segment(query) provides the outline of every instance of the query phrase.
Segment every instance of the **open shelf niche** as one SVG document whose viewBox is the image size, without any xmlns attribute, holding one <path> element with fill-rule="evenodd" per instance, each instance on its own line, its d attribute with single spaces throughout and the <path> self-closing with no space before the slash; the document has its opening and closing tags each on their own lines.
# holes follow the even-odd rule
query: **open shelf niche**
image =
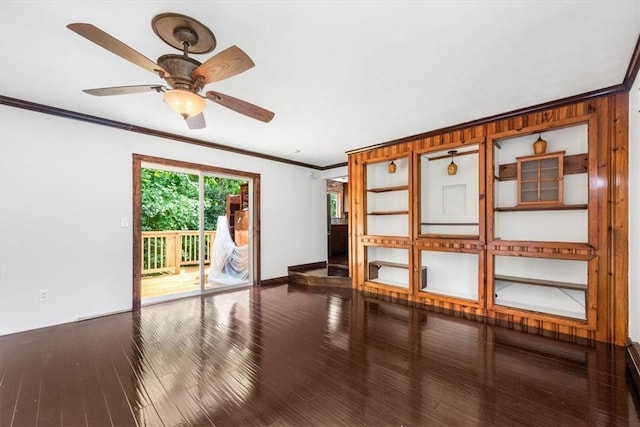
<svg viewBox="0 0 640 427">
<path fill-rule="evenodd" d="M 366 169 L 366 211 L 367 215 L 366 224 L 366 234 L 371 235 L 398 236 L 408 237 L 409 231 L 409 222 L 408 218 L 409 210 L 409 159 L 405 157 L 376 162 L 367 164 Z"/>
<path fill-rule="evenodd" d="M 477 301 L 479 294 L 479 255 L 474 253 L 448 252 L 427 250 L 420 251 L 421 267 L 426 273 L 421 276 L 420 291 L 451 297 L 460 298 Z"/>
<path fill-rule="evenodd" d="M 541 136 L 547 141 L 547 151 L 538 155 L 533 154 L 533 143 L 540 134 L 534 133 L 522 136 L 516 136 L 497 140 L 494 149 L 494 239 L 525 241 L 553 241 L 588 242 L 588 123 L 580 123 L 575 125 L 541 132 Z M 546 162 L 557 163 L 547 171 L 535 169 L 536 165 L 542 166 Z M 528 172 L 517 173 L 520 164 L 534 169 Z M 543 185 L 550 186 L 545 199 Z M 532 194 L 531 199 L 525 200 L 527 194 Z M 559 180 L 553 181 L 560 173 Z"/>
<path fill-rule="evenodd" d="M 419 234 L 423 235 L 479 239 L 479 154 L 478 145 L 471 145 L 452 150 L 445 150 L 421 154 L 419 158 L 420 194 L 420 223 Z"/>
<path fill-rule="evenodd" d="M 494 281 L 494 305 L 504 307 L 514 308 L 583 320 L 587 318 L 586 308 L 588 300 L 588 262 L 584 261 L 537 258 L 518 256 L 501 256 L 495 255 L 493 259 Z"/>
<path fill-rule="evenodd" d="M 409 249 L 367 246 L 368 273 L 367 277 L 368 281 L 390 286 L 408 289 L 410 284 L 409 255 Z"/>
</svg>

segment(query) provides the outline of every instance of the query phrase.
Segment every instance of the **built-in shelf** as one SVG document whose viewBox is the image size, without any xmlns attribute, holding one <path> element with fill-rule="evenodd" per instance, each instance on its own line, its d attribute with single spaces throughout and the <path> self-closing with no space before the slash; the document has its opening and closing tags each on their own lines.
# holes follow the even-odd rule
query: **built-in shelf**
<svg viewBox="0 0 640 427">
<path fill-rule="evenodd" d="M 567 293 L 567 291 L 580 291 L 585 292 L 585 301 L 586 301 L 587 284 L 583 284 L 546 280 L 519 277 L 503 275 L 495 275 L 495 288 L 494 303 L 498 305 L 514 308 L 528 310 L 541 313 L 567 317 L 575 319 L 586 320 L 586 315 L 584 302 Z M 543 304 L 532 302 L 519 298 L 515 300 L 502 294 L 507 287 L 516 285 L 537 286 L 551 288 L 555 289 L 563 293 L 569 298 L 580 305 L 583 309 L 579 310 L 568 308 L 557 307 L 552 304 Z"/>
<path fill-rule="evenodd" d="M 378 272 L 380 268 L 384 267 L 388 267 L 404 269 L 409 269 L 409 265 L 405 263 L 392 262 L 388 261 L 382 261 L 378 260 L 376 261 L 372 261 L 368 263 L 369 276 L 369 280 L 381 283 L 387 283 L 384 281 L 378 280 Z M 427 267 L 421 267 L 421 283 L 426 284 L 427 282 Z M 398 283 L 388 283 L 394 285 L 398 286 Z M 403 283 L 402 286 L 406 286 Z"/>
<path fill-rule="evenodd" d="M 422 233 L 417 237 L 421 238 L 438 239 L 447 239 L 470 240 L 479 240 L 479 235 L 477 234 L 473 235 L 469 234 L 450 234 L 428 233 Z"/>
<path fill-rule="evenodd" d="M 420 225 L 423 226 L 478 226 L 479 224 L 480 223 L 474 222 L 463 223 L 447 222 L 421 222 Z"/>
<path fill-rule="evenodd" d="M 369 262 L 369 266 L 374 266 L 378 268 L 385 266 L 389 267 L 400 268 L 409 269 L 408 264 L 402 263 L 393 262 L 385 261 L 373 261 Z"/>
<path fill-rule="evenodd" d="M 498 207 L 494 208 L 494 211 L 499 212 L 532 211 L 547 210 L 583 210 L 588 208 L 587 204 L 551 204 L 547 205 L 514 206 L 510 207 Z"/>
<path fill-rule="evenodd" d="M 408 215 L 408 211 L 406 210 L 404 211 L 382 211 L 368 212 L 367 215 Z"/>
<path fill-rule="evenodd" d="M 368 192 L 379 193 L 386 192 L 399 191 L 408 190 L 408 185 L 402 185 L 398 186 L 382 187 L 367 189 Z"/>
<path fill-rule="evenodd" d="M 585 291 L 587 290 L 587 284 L 581 284 L 565 282 L 546 280 L 503 275 L 495 275 L 494 277 L 495 281 L 499 281 L 513 283 L 518 283 L 532 285 L 574 290 Z"/>
</svg>

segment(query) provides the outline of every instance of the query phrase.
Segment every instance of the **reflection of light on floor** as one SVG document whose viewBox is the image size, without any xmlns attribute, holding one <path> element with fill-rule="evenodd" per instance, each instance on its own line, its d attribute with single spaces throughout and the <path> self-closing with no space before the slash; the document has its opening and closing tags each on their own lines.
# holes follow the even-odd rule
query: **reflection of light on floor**
<svg viewBox="0 0 640 427">
<path fill-rule="evenodd" d="M 182 305 L 184 309 L 171 311 L 173 315 L 167 316 L 165 311 L 147 307 L 142 310 L 140 331 L 141 341 L 141 385 L 138 390 L 140 401 L 147 401 L 149 396 L 154 400 L 161 400 L 163 405 L 173 407 L 173 402 L 196 400 L 206 407 L 209 413 L 228 408 L 230 404 L 239 405 L 247 400 L 255 388 L 257 381 L 255 374 L 258 370 L 249 348 L 254 338 L 249 309 L 251 302 L 251 290 L 247 289 L 208 297 L 181 300 L 173 303 Z M 138 416 L 145 418 L 142 407 Z"/>
<path fill-rule="evenodd" d="M 327 301 L 328 305 L 327 310 L 327 334 L 329 337 L 331 344 L 338 348 L 347 350 L 349 340 L 346 332 L 340 330 L 341 321 L 343 317 L 348 314 L 344 312 L 342 305 L 344 300 L 336 296 L 328 295 Z"/>
<path fill-rule="evenodd" d="M 327 327 L 330 332 L 335 332 L 338 328 L 340 318 L 342 310 L 339 299 L 330 295 L 328 297 L 328 306 Z"/>
</svg>

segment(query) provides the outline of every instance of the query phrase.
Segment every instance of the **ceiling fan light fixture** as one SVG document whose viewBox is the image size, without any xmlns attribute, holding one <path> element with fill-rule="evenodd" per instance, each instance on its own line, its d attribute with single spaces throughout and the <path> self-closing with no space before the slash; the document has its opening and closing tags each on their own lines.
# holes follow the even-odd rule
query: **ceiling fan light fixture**
<svg viewBox="0 0 640 427">
<path fill-rule="evenodd" d="M 173 89 L 164 92 L 163 98 L 166 104 L 174 111 L 186 119 L 186 118 L 198 115 L 206 108 L 206 100 L 194 92 L 184 89 Z"/>
</svg>

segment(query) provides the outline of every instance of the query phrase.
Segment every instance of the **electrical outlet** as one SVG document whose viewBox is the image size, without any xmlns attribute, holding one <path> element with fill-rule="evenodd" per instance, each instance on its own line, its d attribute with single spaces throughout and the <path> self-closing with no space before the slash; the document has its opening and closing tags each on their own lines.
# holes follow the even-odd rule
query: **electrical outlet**
<svg viewBox="0 0 640 427">
<path fill-rule="evenodd" d="M 49 290 L 47 289 L 40 289 L 38 292 L 39 301 L 41 302 L 49 300 Z"/>
</svg>

